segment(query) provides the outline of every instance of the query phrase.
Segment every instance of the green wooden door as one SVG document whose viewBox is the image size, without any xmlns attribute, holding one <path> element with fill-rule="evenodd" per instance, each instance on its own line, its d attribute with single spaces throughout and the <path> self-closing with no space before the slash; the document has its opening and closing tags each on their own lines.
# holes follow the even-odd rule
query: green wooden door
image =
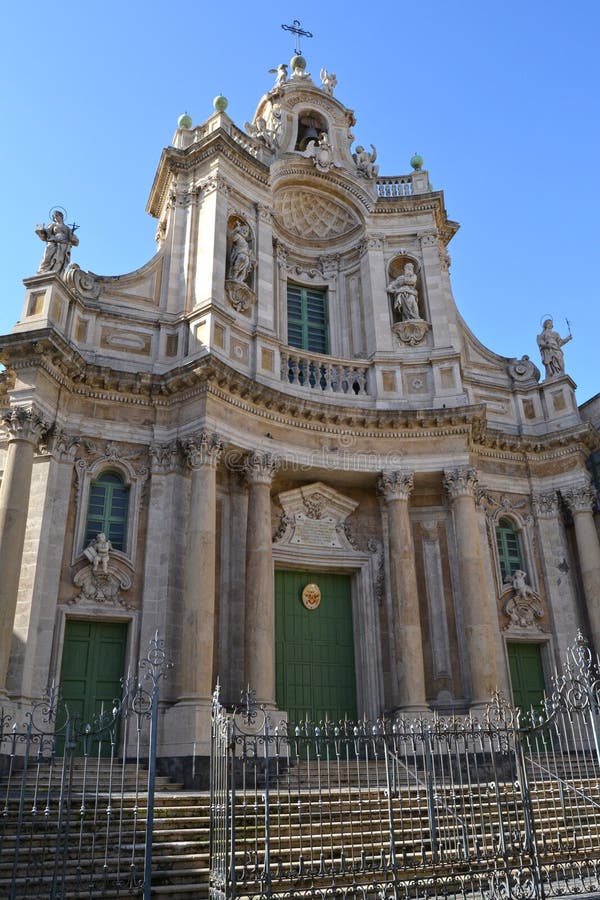
<svg viewBox="0 0 600 900">
<path fill-rule="evenodd" d="M 356 718 L 356 689 L 350 576 L 326 573 L 277 571 L 275 579 L 276 595 L 276 697 L 278 706 L 288 712 L 291 722 L 303 721 L 307 714 L 313 722 L 325 719 Z M 302 591 L 308 583 L 316 583 L 321 591 L 321 600 L 317 609 L 307 609 L 302 603 Z"/>
<path fill-rule="evenodd" d="M 544 694 L 545 686 L 540 643 L 508 643 L 508 655 L 512 688 L 514 702 L 526 715 L 531 708 L 540 709 L 542 699 Z"/>
<path fill-rule="evenodd" d="M 127 624 L 77 620 L 66 620 L 61 670 L 61 696 L 74 718 L 84 723 L 91 722 L 102 709 L 109 712 L 113 708 L 115 699 L 121 699 L 127 634 Z M 110 747 L 104 747 L 107 753 Z"/>
</svg>

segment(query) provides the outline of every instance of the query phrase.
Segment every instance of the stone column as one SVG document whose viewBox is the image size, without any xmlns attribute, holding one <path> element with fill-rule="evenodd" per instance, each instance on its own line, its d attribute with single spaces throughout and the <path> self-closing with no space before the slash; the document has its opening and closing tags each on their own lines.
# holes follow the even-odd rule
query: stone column
<svg viewBox="0 0 600 900">
<path fill-rule="evenodd" d="M 34 451 L 47 427 L 34 409 L 16 408 L 4 416 L 4 425 L 9 430 L 8 448 L 0 495 L 0 694 L 6 690 L 6 679 L 11 648 L 29 503 Z"/>
<path fill-rule="evenodd" d="M 509 697 L 509 686 L 503 657 L 496 605 L 491 587 L 488 582 L 484 561 L 482 541 L 475 501 L 478 479 L 475 469 L 467 467 L 444 472 L 444 483 L 452 499 L 452 503 L 464 624 L 464 635 L 471 676 L 471 701 L 473 706 L 484 706 L 497 688 Z"/>
<path fill-rule="evenodd" d="M 275 706 L 275 626 L 274 603 L 274 574 L 273 570 L 270 495 L 270 488 L 278 463 L 270 453 L 257 451 L 247 454 L 245 465 L 246 475 L 249 487 L 246 552 L 245 655 L 245 682 L 255 693 L 256 702 Z"/>
<path fill-rule="evenodd" d="M 593 516 L 593 511 L 596 500 L 596 493 L 589 483 L 581 484 L 561 493 L 573 517 L 579 562 L 584 594 L 590 625 L 592 638 L 596 651 L 600 652 L 600 544 Z"/>
<path fill-rule="evenodd" d="M 395 651 L 395 664 L 397 683 L 397 705 L 404 710 L 423 710 L 427 708 L 423 654 L 423 638 L 421 628 L 413 538 L 408 508 L 408 501 L 413 488 L 413 473 L 396 471 L 382 473 L 377 486 L 387 505 L 389 533 L 389 564 L 394 621 L 393 628 Z"/>
<path fill-rule="evenodd" d="M 181 701 L 210 701 L 212 693 L 215 627 L 216 541 L 216 469 L 223 447 L 217 436 L 203 432 L 181 442 L 187 463 L 192 471 L 187 537 L 183 567 L 183 608 L 180 671 Z"/>
</svg>

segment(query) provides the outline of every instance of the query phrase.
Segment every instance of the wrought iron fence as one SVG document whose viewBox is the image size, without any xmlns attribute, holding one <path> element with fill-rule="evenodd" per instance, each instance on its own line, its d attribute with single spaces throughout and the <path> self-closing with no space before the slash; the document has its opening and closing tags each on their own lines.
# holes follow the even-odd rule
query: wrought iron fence
<svg viewBox="0 0 600 900">
<path fill-rule="evenodd" d="M 0 896 L 12 898 L 90 896 L 150 896 L 157 718 L 159 683 L 167 667 L 163 642 L 157 633 L 150 642 L 147 655 L 140 660 L 137 678 L 125 679 L 122 696 L 87 723 L 74 715 L 53 690 L 42 702 L 33 703 L 28 709 L 3 710 L 0 719 Z"/>
<path fill-rule="evenodd" d="M 277 723 L 246 694 L 242 706 L 228 713 L 214 696 L 211 786 L 211 900 L 239 897 L 275 897 L 448 898 L 536 898 L 600 892 L 600 809 L 599 674 L 588 647 L 581 636 L 569 653 L 563 675 L 555 677 L 552 692 L 540 709 L 521 714 L 497 695 L 482 717 L 393 718 L 370 722 Z"/>
</svg>

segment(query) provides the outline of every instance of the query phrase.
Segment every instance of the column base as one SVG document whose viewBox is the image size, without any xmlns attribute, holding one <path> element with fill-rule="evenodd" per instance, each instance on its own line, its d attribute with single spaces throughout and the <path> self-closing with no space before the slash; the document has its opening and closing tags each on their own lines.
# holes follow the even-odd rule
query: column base
<svg viewBox="0 0 600 900">
<path fill-rule="evenodd" d="M 167 707 L 159 717 L 158 742 L 158 755 L 166 757 L 182 756 L 189 757 L 210 755 L 211 739 L 212 707 L 212 698 L 198 695 L 180 698 L 173 706 Z"/>
</svg>

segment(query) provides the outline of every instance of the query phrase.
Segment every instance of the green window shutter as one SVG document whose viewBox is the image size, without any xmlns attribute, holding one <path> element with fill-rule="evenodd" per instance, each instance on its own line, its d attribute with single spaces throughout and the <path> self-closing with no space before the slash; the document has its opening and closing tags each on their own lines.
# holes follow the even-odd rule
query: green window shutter
<svg viewBox="0 0 600 900">
<path fill-rule="evenodd" d="M 92 483 L 90 490 L 84 542 L 86 545 L 95 538 L 97 534 L 103 532 L 112 544 L 113 548 L 121 551 L 125 550 L 129 497 L 129 488 L 124 483 L 122 478 L 114 472 L 109 472 L 102 475 Z"/>
<path fill-rule="evenodd" d="M 327 292 L 323 289 L 307 288 L 292 284 L 288 284 L 287 293 L 288 331 L 288 345 L 312 352 L 325 354 L 329 353 L 328 323 L 327 314 Z"/>
<path fill-rule="evenodd" d="M 518 569 L 523 569 L 523 563 L 520 548 L 518 534 L 513 523 L 508 519 L 502 518 L 496 528 L 496 539 L 503 583 L 510 581 L 512 574 Z"/>
</svg>

